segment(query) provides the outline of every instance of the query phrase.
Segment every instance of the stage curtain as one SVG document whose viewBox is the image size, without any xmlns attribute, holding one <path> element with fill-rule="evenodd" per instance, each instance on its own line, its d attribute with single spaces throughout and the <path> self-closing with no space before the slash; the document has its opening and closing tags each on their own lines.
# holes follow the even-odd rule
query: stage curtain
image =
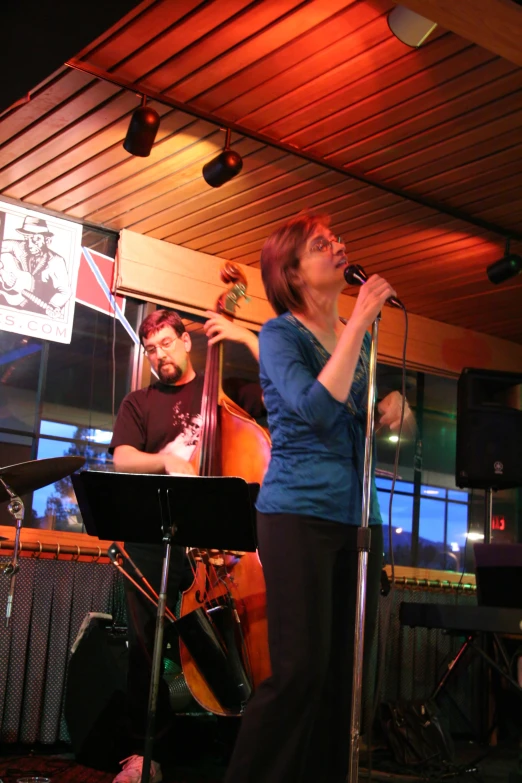
<svg viewBox="0 0 522 783">
<path fill-rule="evenodd" d="M 5 611 L 10 577 L 0 575 L 0 623 L 4 626 L 0 635 L 0 741 L 7 743 L 40 743 L 50 744 L 69 740 L 63 714 L 68 662 L 71 648 L 85 615 L 90 611 L 110 613 L 119 622 L 125 622 L 122 578 L 111 564 L 23 556 L 17 576 L 11 621 L 5 629 Z M 2 557 L 0 563 L 8 562 L 10 558 Z"/>
</svg>

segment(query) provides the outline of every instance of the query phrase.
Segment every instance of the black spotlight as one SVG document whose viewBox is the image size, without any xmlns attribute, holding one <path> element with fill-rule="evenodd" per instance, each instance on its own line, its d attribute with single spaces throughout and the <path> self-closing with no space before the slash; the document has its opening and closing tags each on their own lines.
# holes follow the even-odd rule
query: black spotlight
<svg viewBox="0 0 522 783">
<path fill-rule="evenodd" d="M 504 257 L 487 267 L 487 275 L 491 283 L 496 284 L 500 284 L 522 272 L 522 257 L 510 252 L 510 240 L 507 238 Z"/>
<path fill-rule="evenodd" d="M 133 112 L 123 146 L 126 151 L 135 156 L 145 157 L 149 156 L 153 144 L 160 124 L 160 115 L 151 107 L 146 105 L 146 99 L 143 95 L 141 106 Z"/>
<path fill-rule="evenodd" d="M 202 170 L 203 176 L 208 185 L 215 188 L 219 187 L 229 181 L 241 171 L 243 164 L 241 156 L 236 152 L 230 149 L 230 141 L 231 131 L 227 128 L 224 150 L 216 157 L 204 165 Z"/>
</svg>

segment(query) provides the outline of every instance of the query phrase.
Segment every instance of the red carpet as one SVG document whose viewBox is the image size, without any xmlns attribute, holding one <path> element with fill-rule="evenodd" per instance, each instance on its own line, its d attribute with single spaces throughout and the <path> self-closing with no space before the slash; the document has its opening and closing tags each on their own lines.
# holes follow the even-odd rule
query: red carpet
<svg viewBox="0 0 522 783">
<path fill-rule="evenodd" d="M 15 783 L 19 777 L 28 776 L 42 776 L 51 778 L 52 783 L 112 783 L 114 773 L 96 770 L 79 764 L 68 754 L 60 756 L 34 755 L 0 756 L 0 780 L 4 783 Z M 188 771 L 184 773 L 170 773 L 168 769 L 163 768 L 163 783 L 220 783 L 221 778 L 213 776 L 201 776 L 201 773 L 196 773 L 196 777 Z"/>
<path fill-rule="evenodd" d="M 77 764 L 74 760 L 62 757 L 50 756 L 21 755 L 15 756 L 0 757 L 0 777 L 4 783 L 16 783 L 17 778 L 24 776 L 42 776 L 51 778 L 53 783 L 93 783 L 110 783 L 115 775 L 111 773 L 97 771 Z"/>
</svg>

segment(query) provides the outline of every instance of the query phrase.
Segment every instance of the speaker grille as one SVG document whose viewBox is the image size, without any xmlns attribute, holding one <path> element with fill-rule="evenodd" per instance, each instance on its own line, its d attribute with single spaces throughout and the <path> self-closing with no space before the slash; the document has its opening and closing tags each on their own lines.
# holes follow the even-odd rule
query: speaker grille
<svg viewBox="0 0 522 783">
<path fill-rule="evenodd" d="M 522 486 L 522 414 L 519 403 L 520 387 L 522 375 L 466 368 L 460 376 L 458 384 L 456 464 L 456 485 L 462 488 L 503 489 Z"/>
</svg>

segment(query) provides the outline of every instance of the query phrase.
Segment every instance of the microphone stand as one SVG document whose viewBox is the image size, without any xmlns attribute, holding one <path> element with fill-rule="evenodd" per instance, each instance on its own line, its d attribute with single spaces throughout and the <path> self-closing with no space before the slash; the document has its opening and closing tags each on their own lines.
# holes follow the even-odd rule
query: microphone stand
<svg viewBox="0 0 522 783">
<path fill-rule="evenodd" d="M 366 605 L 368 559 L 370 550 L 371 536 L 369 525 L 375 417 L 376 380 L 378 331 L 381 315 L 379 314 L 373 323 L 368 375 L 368 401 L 365 442 L 364 470 L 361 525 L 357 532 L 357 547 L 358 551 L 354 649 L 351 710 L 351 720 L 348 783 L 358 783 L 359 750 L 363 673 L 364 633 Z"/>
</svg>

